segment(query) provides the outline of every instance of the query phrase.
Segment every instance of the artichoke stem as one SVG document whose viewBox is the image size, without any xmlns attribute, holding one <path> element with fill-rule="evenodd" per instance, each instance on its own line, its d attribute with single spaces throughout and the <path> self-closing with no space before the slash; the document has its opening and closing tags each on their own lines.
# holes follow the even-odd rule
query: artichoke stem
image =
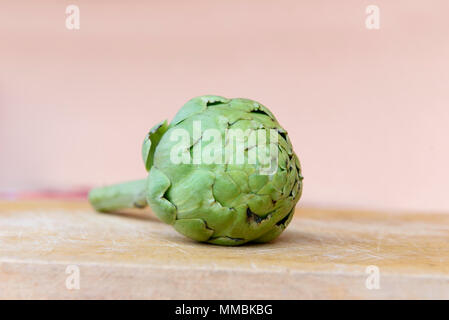
<svg viewBox="0 0 449 320">
<path fill-rule="evenodd" d="M 122 209 L 131 208 L 142 208 L 147 206 L 146 193 L 146 179 L 142 179 L 108 186 L 95 188 L 91 190 L 88 197 L 91 204 L 97 211 L 104 212 L 110 212 Z"/>
</svg>

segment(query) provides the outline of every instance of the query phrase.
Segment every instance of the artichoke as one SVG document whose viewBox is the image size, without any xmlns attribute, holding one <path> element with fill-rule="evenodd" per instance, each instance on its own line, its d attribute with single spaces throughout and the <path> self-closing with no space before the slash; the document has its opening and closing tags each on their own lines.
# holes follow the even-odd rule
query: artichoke
<svg viewBox="0 0 449 320">
<path fill-rule="evenodd" d="M 142 208 L 148 204 L 163 222 L 173 225 L 178 232 L 194 240 L 221 245 L 239 245 L 249 242 L 268 242 L 279 236 L 291 221 L 297 203 L 302 193 L 302 180 L 300 163 L 294 152 L 286 131 L 280 125 L 270 111 L 260 103 L 247 99 L 229 99 L 218 96 L 200 96 L 190 100 L 180 109 L 170 124 L 164 121 L 153 127 L 145 137 L 142 149 L 143 161 L 149 174 L 147 179 L 93 189 L 89 195 L 90 202 L 97 211 L 107 212 L 132 207 Z"/>
</svg>

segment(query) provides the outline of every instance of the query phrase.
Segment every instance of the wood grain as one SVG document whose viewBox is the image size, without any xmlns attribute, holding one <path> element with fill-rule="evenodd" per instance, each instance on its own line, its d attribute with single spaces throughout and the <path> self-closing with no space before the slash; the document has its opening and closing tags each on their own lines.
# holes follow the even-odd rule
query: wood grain
<svg viewBox="0 0 449 320">
<path fill-rule="evenodd" d="M 303 299 L 402 299 L 449 299 L 449 214 L 387 213 L 307 209 L 298 208 L 292 223 L 284 233 L 273 243 L 235 247 L 223 247 L 193 242 L 174 231 L 172 227 L 162 223 L 149 211 L 130 211 L 120 214 L 100 214 L 93 211 L 85 201 L 42 201 L 24 202 L 0 201 L 0 299 L 119 299 Z M 66 268 L 70 265 L 78 266 L 80 271 L 80 290 L 66 289 Z M 371 265 L 377 266 L 380 271 L 380 289 L 368 290 L 365 284 L 367 277 L 366 268 Z"/>
</svg>

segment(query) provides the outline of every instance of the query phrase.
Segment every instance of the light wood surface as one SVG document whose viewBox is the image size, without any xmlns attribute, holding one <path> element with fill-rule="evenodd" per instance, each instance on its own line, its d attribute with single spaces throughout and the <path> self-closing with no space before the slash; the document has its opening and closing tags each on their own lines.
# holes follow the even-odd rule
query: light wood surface
<svg viewBox="0 0 449 320">
<path fill-rule="evenodd" d="M 317 299 L 382 298 L 390 299 L 409 298 L 449 298 L 449 214 L 386 213 L 324 210 L 298 208 L 292 222 L 285 232 L 274 243 L 236 247 L 222 247 L 193 242 L 174 231 L 172 227 L 162 223 L 149 211 L 140 212 L 130 211 L 125 214 L 100 214 L 93 211 L 86 202 L 50 201 L 19 202 L 1 201 L 0 206 L 0 298 L 41 299 L 113 299 L 117 298 L 162 299 Z M 379 268 L 380 289 L 368 289 L 365 282 L 369 276 L 365 269 L 371 265 Z M 69 265 L 80 269 L 80 290 L 69 290 L 66 286 L 67 278 L 71 275 Z"/>
</svg>

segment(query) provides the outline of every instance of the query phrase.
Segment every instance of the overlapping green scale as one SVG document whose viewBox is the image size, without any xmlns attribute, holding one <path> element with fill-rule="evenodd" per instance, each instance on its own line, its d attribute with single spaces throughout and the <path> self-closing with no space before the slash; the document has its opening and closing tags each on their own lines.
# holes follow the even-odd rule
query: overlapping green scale
<svg viewBox="0 0 449 320">
<path fill-rule="evenodd" d="M 149 175 L 147 182 L 147 202 L 162 221 L 172 224 L 177 231 L 194 240 L 223 245 L 238 245 L 248 242 L 267 242 L 279 236 L 291 220 L 302 191 L 302 179 L 299 161 L 293 150 L 286 131 L 279 124 L 271 112 L 264 105 L 248 99 L 228 99 L 217 96 L 201 96 L 191 100 L 183 106 L 168 126 L 163 122 L 152 129 L 145 139 L 142 153 Z M 172 139 L 172 133 L 177 129 L 182 129 L 190 133 L 190 145 L 185 151 L 192 155 L 194 149 L 200 146 L 202 151 L 212 142 L 201 138 L 207 129 L 217 129 L 224 142 L 229 129 L 249 132 L 261 130 L 267 132 L 267 149 L 272 143 L 278 152 L 277 167 L 269 175 L 261 173 L 262 164 L 258 161 L 254 164 L 248 162 L 248 156 L 251 149 L 246 135 L 233 141 L 235 146 L 241 144 L 247 147 L 243 153 L 244 163 L 227 162 L 223 152 L 223 162 L 210 164 L 200 163 L 174 164 L 171 158 L 171 152 L 177 142 Z M 201 124 L 201 137 L 195 141 L 193 131 L 194 123 Z M 274 145 L 269 136 L 269 129 L 276 130 L 278 143 Z"/>
</svg>

